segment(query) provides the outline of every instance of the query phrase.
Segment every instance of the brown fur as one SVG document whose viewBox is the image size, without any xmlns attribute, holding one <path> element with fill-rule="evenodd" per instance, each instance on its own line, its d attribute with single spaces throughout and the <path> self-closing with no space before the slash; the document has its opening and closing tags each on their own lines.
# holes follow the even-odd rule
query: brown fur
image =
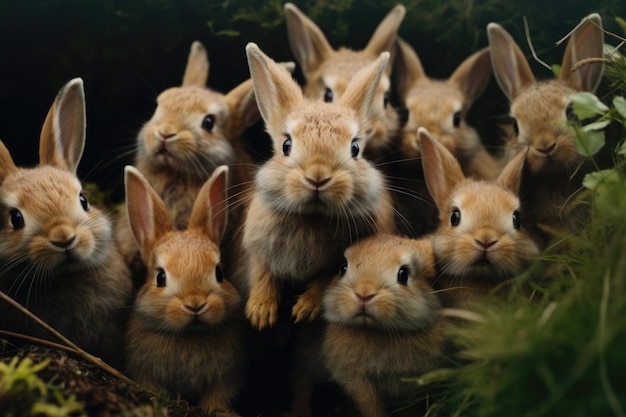
<svg viewBox="0 0 626 417">
<path fill-rule="evenodd" d="M 76 178 L 76 169 L 81 157 L 85 141 L 85 107 L 82 79 L 73 79 L 62 88 L 51 107 L 41 132 L 39 165 L 33 168 L 17 168 L 4 144 L 0 145 L 0 221 L 0 289 L 16 300 L 82 348 L 114 365 L 118 365 L 123 360 L 120 345 L 131 295 L 131 276 L 113 242 L 111 220 L 96 207 L 83 207 L 81 182 Z M 50 334 L 12 308 L 5 304 L 0 310 L 1 328 L 46 339 L 51 339 Z M 16 211 L 23 216 L 23 227 L 14 227 L 13 221 Z"/>
<path fill-rule="evenodd" d="M 603 63 L 590 63 L 572 71 L 573 66 L 579 61 L 588 58 L 601 58 L 603 54 L 603 37 L 601 17 L 597 14 L 590 14 L 572 32 L 564 54 L 559 78 L 541 82 L 537 82 L 522 52 L 510 35 L 499 24 L 491 23 L 487 28 L 494 71 L 498 83 L 511 102 L 511 115 L 517 122 L 520 133 L 509 141 L 507 152 L 509 158 L 521 151 L 526 153 L 530 176 L 525 182 L 522 193 L 527 199 L 538 224 L 552 230 L 571 231 L 579 223 L 581 214 L 574 212 L 573 205 L 567 203 L 574 201 L 573 194 L 581 185 L 581 178 L 587 171 L 583 158 L 575 151 L 573 129 L 567 125 L 566 110 L 569 103 L 568 96 L 577 91 L 595 92 L 603 73 Z"/>
</svg>

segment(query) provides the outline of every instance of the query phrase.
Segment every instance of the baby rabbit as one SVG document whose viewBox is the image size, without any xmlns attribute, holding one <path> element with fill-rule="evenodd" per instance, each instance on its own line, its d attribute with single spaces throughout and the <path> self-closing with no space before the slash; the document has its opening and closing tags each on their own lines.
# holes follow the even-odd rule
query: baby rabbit
<svg viewBox="0 0 626 417">
<path fill-rule="evenodd" d="M 243 245 L 250 263 L 250 294 L 246 307 L 246 314 L 254 328 L 261 329 L 275 325 L 282 284 L 311 284 L 310 288 L 298 298 L 292 312 L 298 321 L 319 314 L 320 280 L 314 279 L 323 276 L 331 277 L 332 272 L 345 248 L 359 239 L 375 233 L 394 231 L 394 213 L 383 175 L 361 156 L 368 142 L 364 130 L 368 124 L 377 90 L 390 55 L 384 51 L 377 60 L 367 65 L 354 76 L 341 97 L 332 103 L 304 98 L 301 90 L 287 71 L 268 57 L 254 43 L 248 43 L 246 51 L 259 108 L 273 143 L 274 154 L 257 172 L 252 197 L 244 224 Z"/>
<path fill-rule="evenodd" d="M 206 409 L 229 407 L 239 388 L 243 361 L 243 315 L 240 296 L 223 272 L 220 258 L 219 243 L 225 231 L 227 219 L 227 206 L 228 166 L 218 167 L 200 190 L 193 207 L 187 229 L 183 231 L 175 231 L 164 203 L 137 169 L 127 165 L 125 172 L 128 217 L 133 234 L 137 241 L 148 271 L 145 283 L 138 292 L 136 303 L 129 322 L 127 337 L 128 374 L 138 382 L 175 392 Z"/>
<path fill-rule="evenodd" d="M 47 115 L 40 136 L 39 165 L 33 168 L 17 168 L 4 144 L 0 144 L 0 289 L 27 308 L 80 347 L 114 365 L 121 363 L 123 351 L 120 347 L 132 290 L 130 273 L 113 241 L 111 220 L 101 211 L 90 205 L 76 173 L 84 149 L 86 128 L 84 91 L 82 78 L 74 78 L 61 88 Z M 0 303 L 0 328 L 37 337 L 51 339 L 49 333 L 6 304 Z"/>
<path fill-rule="evenodd" d="M 433 237 L 434 254 L 440 274 L 434 285 L 437 290 L 442 290 L 440 294 L 444 307 L 454 306 L 466 300 L 470 300 L 494 290 L 507 280 L 521 273 L 540 252 L 533 229 L 526 224 L 518 195 L 522 172 L 525 162 L 525 155 L 521 152 L 505 166 L 495 182 L 480 181 L 464 177 L 460 164 L 448 149 L 421 127 L 417 132 L 423 157 L 422 162 L 426 184 L 438 208 L 440 223 Z"/>
<path fill-rule="evenodd" d="M 285 3 L 284 7 L 286 15 L 288 34 L 291 49 L 302 69 L 306 84 L 304 88 L 305 96 L 330 102 L 336 102 L 345 92 L 351 78 L 359 69 L 376 60 L 380 53 L 386 51 L 392 52 L 397 31 L 406 13 L 403 5 L 396 5 L 381 22 L 363 50 L 357 51 L 344 47 L 334 51 L 319 27 L 292 3 Z M 376 91 L 368 124 L 362 135 L 370 139 L 364 155 L 376 162 L 389 151 L 397 134 L 399 123 L 398 116 L 389 99 L 391 65 L 388 65 Z"/>
<path fill-rule="evenodd" d="M 323 340 L 323 352 L 333 380 L 337 382 L 353 400 L 363 417 L 384 417 L 390 415 L 390 404 L 416 401 L 419 391 L 413 384 L 401 381 L 401 377 L 415 377 L 434 369 L 443 363 L 444 349 L 443 321 L 439 316 L 440 302 L 431 285 L 435 278 L 435 262 L 430 238 L 415 240 L 391 235 L 381 234 L 362 239 L 345 251 L 345 259 L 337 277 L 332 282 L 323 298 L 324 314 L 328 324 Z"/>
<path fill-rule="evenodd" d="M 254 165 L 241 140 L 244 130 L 260 119 L 253 93 L 252 81 L 248 79 L 226 94 L 222 94 L 206 87 L 209 65 L 206 50 L 199 41 L 192 44 L 181 86 L 167 89 L 158 96 L 156 109 L 152 117 L 143 127 L 137 136 L 137 152 L 134 165 L 141 171 L 164 202 L 176 229 L 182 229 L 186 227 L 194 200 L 199 190 L 218 165 L 229 165 L 231 172 L 231 223 L 236 230 L 243 213 L 241 201 L 245 200 L 254 170 Z M 116 237 L 127 261 L 133 265 L 137 263 L 137 246 L 128 227 L 128 221 L 123 217 L 118 223 Z"/>
<path fill-rule="evenodd" d="M 576 152 L 574 141 L 575 131 L 566 123 L 573 114 L 568 96 L 577 91 L 594 92 L 602 78 L 603 64 L 599 62 L 586 63 L 574 70 L 575 65 L 586 58 L 603 58 L 603 30 L 600 16 L 594 13 L 586 17 L 572 32 L 567 45 L 558 79 L 540 82 L 536 80 L 523 53 L 508 33 L 498 23 L 490 23 L 487 27 L 493 69 L 499 85 L 511 103 L 510 112 L 512 117 L 515 136 L 508 144 L 508 154 L 514 155 L 521 150 L 526 153 L 530 175 L 528 180 L 523 182 L 522 195 L 526 196 L 538 224 L 554 230 L 571 230 L 576 226 L 578 214 L 574 214 L 567 203 L 579 187 L 586 170 L 581 168 L 584 159 Z"/>
</svg>

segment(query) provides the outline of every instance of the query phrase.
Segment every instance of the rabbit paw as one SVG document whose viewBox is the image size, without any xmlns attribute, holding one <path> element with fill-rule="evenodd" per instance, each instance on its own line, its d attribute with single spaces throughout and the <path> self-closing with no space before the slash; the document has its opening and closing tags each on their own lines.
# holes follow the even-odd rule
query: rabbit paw
<svg viewBox="0 0 626 417">
<path fill-rule="evenodd" d="M 273 327 L 277 321 L 278 309 L 277 301 L 266 299 L 267 300 L 253 299 L 251 296 L 246 305 L 246 315 L 252 326 L 258 330 L 261 330 L 267 327 Z"/>
<path fill-rule="evenodd" d="M 295 320 L 295 324 L 304 321 L 313 321 L 318 318 L 321 312 L 321 297 L 318 292 L 309 290 L 304 292 L 298 299 L 292 310 L 292 316 Z"/>
</svg>

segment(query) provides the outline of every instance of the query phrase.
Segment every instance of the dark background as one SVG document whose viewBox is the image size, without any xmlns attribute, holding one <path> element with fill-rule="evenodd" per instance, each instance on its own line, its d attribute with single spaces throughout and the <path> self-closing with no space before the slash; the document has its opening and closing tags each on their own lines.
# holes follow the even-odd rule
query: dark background
<svg viewBox="0 0 626 417">
<path fill-rule="evenodd" d="M 209 87 L 225 92 L 249 77 L 243 46 L 253 40 L 265 52 L 276 60 L 293 60 L 288 43 L 281 0 L 253 1 L 102 0 L 4 1 L 0 2 L 0 134 L 19 166 L 36 164 L 40 128 L 57 91 L 73 77 L 82 77 L 85 84 L 87 112 L 87 143 L 79 171 L 80 178 L 113 192 L 112 200 L 120 200 L 124 165 L 131 162 L 136 133 L 154 110 L 156 96 L 165 89 L 180 84 L 191 41 L 200 40 L 207 47 L 210 62 Z M 626 17 L 626 2 L 622 0 L 586 1 L 432 0 L 403 2 L 408 12 L 399 32 L 417 51 L 429 76 L 446 78 L 466 56 L 487 44 L 486 24 L 495 20 L 507 29 L 530 57 L 525 39 L 522 16 L 527 16 L 535 49 L 542 59 L 549 63 L 560 63 L 565 46 L 555 47 L 554 43 L 566 34 L 587 14 L 593 11 L 601 12 L 606 29 L 625 36 L 614 20 L 615 16 Z M 317 0 L 294 2 L 319 25 L 333 47 L 348 46 L 357 49 L 363 48 L 379 22 L 397 2 L 376 0 Z M 470 122 L 489 135 L 484 127 L 508 110 L 506 102 L 493 78 L 489 87 L 472 112 Z M 551 77 L 549 70 L 532 63 L 537 78 Z M 607 36 L 607 42 L 615 45 L 619 42 Z"/>
</svg>

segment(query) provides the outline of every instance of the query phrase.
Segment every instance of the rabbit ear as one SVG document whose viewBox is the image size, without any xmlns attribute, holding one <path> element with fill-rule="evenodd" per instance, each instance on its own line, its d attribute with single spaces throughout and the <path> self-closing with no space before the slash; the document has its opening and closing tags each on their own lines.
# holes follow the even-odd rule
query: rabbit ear
<svg viewBox="0 0 626 417">
<path fill-rule="evenodd" d="M 365 50 L 376 56 L 385 51 L 392 53 L 398 30 L 406 14 L 405 6 L 398 4 L 391 10 L 378 26 L 365 48 Z"/>
<path fill-rule="evenodd" d="M 182 85 L 183 87 L 192 86 L 205 87 L 208 79 L 209 71 L 209 62 L 206 50 L 202 43 L 198 41 L 194 41 L 191 46 L 185 71 L 183 76 Z"/>
<path fill-rule="evenodd" d="M 511 102 L 526 86 L 535 81 L 535 78 L 527 61 L 523 53 L 507 31 L 496 23 L 489 23 L 487 26 L 487 32 L 489 41 L 492 67 L 497 81 L 501 89 Z"/>
<path fill-rule="evenodd" d="M 0 141 L 0 185 L 9 174 L 18 170 L 8 150 L 2 141 Z"/>
<path fill-rule="evenodd" d="M 449 82 L 458 87 L 463 93 L 468 108 L 477 99 L 486 87 L 491 77 L 492 71 L 490 49 L 487 47 L 476 52 L 464 60 L 456 69 L 449 79 Z"/>
<path fill-rule="evenodd" d="M 248 127 L 254 124 L 260 119 L 260 115 L 254 95 L 254 86 L 252 80 L 248 79 L 237 86 L 229 92 L 226 95 L 225 99 L 235 111 L 234 117 L 239 121 L 238 125 L 242 128 Z"/>
<path fill-rule="evenodd" d="M 315 72 L 323 62 L 325 62 L 334 52 L 320 28 L 309 18 L 303 13 L 292 3 L 285 3 L 284 8 L 286 15 L 288 37 L 291 49 L 297 60 L 303 68 L 304 74 Z"/>
<path fill-rule="evenodd" d="M 396 40 L 396 49 L 394 71 L 396 75 L 396 85 L 402 100 L 405 100 L 404 94 L 409 90 L 411 86 L 420 81 L 428 79 L 421 62 L 417 54 L 411 46 L 401 38 L 397 37 Z"/>
<path fill-rule="evenodd" d="M 75 174 L 84 149 L 86 129 L 85 100 L 82 78 L 74 78 L 60 89 L 48 113 L 43 125 L 40 137 L 40 146 L 39 150 L 40 164 L 49 164 L 69 171 Z"/>
<path fill-rule="evenodd" d="M 271 133 L 277 131 L 283 132 L 283 123 L 287 114 L 289 113 L 304 100 L 302 90 L 292 78 L 288 70 L 275 62 L 261 51 L 255 43 L 247 43 L 246 52 L 252 80 L 254 85 L 254 92 L 260 113 L 265 121 L 267 130 Z"/>
<path fill-rule="evenodd" d="M 125 178 L 126 206 L 130 228 L 139 246 L 143 260 L 147 262 L 154 246 L 155 242 L 162 236 L 173 229 L 173 227 L 164 203 L 139 170 L 131 166 L 126 166 L 124 170 Z"/>
<path fill-rule="evenodd" d="M 586 59 L 591 58 L 603 58 L 603 46 L 604 42 L 603 38 L 602 21 L 599 14 L 593 13 L 588 16 L 571 32 L 571 36 L 568 42 L 561 66 L 560 79 L 567 82 L 572 87 L 579 91 L 595 92 L 601 80 L 605 66 L 601 62 L 589 63 L 585 63 L 573 72 L 572 70 L 573 66 Z"/>
<path fill-rule="evenodd" d="M 205 183 L 199 191 L 193 206 L 188 227 L 189 230 L 195 230 L 208 237 L 218 246 L 225 232 L 228 218 L 228 175 L 229 171 L 228 166 L 223 165 L 216 168 L 209 179 Z"/>
<path fill-rule="evenodd" d="M 427 187 L 440 212 L 446 209 L 450 195 L 455 187 L 465 180 L 464 176 L 458 161 L 451 152 L 425 129 L 420 127 L 418 130 L 418 136 L 422 157 L 422 165 Z"/>
<path fill-rule="evenodd" d="M 389 52 L 382 52 L 376 60 L 358 71 L 352 78 L 346 88 L 345 92 L 339 99 L 337 103 L 341 105 L 355 110 L 360 120 L 367 120 L 370 116 L 372 112 L 376 111 L 376 107 L 372 105 L 373 99 L 380 84 L 381 77 L 384 73 L 390 58 Z"/>
<path fill-rule="evenodd" d="M 499 175 L 496 181 L 497 184 L 509 190 L 516 195 L 519 195 L 523 173 L 526 162 L 527 153 L 528 149 L 526 148 L 522 150 L 513 158 L 507 163 Z"/>
</svg>

